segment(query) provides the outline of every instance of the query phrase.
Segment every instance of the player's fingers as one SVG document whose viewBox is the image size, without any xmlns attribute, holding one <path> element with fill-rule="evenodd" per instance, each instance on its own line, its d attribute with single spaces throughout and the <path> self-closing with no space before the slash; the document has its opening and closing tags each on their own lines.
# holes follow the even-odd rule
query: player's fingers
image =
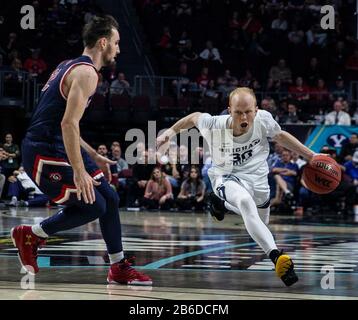
<svg viewBox="0 0 358 320">
<path fill-rule="evenodd" d="M 89 202 L 86 188 L 87 187 L 83 186 L 82 191 L 82 196 L 85 203 L 88 204 Z"/>
<path fill-rule="evenodd" d="M 81 201 L 81 190 L 78 186 L 77 188 L 77 197 L 78 201 Z"/>
<path fill-rule="evenodd" d="M 92 200 L 91 204 L 95 202 L 95 197 L 96 199 L 95 194 L 95 192 L 93 184 L 90 186 L 91 202 Z"/>
</svg>

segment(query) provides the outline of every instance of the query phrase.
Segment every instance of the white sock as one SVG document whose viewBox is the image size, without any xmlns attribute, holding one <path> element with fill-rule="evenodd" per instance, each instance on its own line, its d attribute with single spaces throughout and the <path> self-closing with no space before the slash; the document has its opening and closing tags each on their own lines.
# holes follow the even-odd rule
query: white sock
<svg viewBox="0 0 358 320">
<path fill-rule="evenodd" d="M 112 254 L 107 254 L 109 255 L 110 263 L 111 264 L 117 263 L 121 261 L 124 257 L 124 255 L 123 251 L 120 252 Z"/>
<path fill-rule="evenodd" d="M 39 237 L 44 238 L 48 238 L 48 235 L 45 233 L 40 224 L 37 224 L 32 226 L 32 232 Z"/>
</svg>

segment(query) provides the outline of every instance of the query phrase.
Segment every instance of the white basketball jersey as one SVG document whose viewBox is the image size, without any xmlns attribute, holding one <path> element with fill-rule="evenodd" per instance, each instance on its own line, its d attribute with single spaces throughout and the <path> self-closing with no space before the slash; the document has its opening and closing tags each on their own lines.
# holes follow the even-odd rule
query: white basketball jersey
<svg viewBox="0 0 358 320">
<path fill-rule="evenodd" d="M 239 177 L 247 175 L 256 175 L 260 176 L 267 175 L 269 171 L 267 163 L 267 158 L 269 154 L 269 146 L 268 137 L 272 138 L 281 132 L 281 126 L 275 121 L 270 113 L 264 110 L 258 110 L 253 125 L 247 133 L 237 137 L 233 136 L 233 131 L 230 127 L 233 118 L 229 115 L 212 116 L 207 113 L 202 114 L 198 120 L 198 127 L 205 140 L 204 148 L 209 148 L 213 163 L 212 172 L 220 175 L 229 174 L 233 174 Z"/>
</svg>

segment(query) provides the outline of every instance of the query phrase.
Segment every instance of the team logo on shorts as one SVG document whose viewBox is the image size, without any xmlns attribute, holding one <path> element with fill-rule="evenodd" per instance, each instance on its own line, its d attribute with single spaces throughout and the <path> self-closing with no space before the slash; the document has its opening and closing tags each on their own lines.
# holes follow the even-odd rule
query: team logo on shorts
<svg viewBox="0 0 358 320">
<path fill-rule="evenodd" d="M 62 180 L 62 177 L 60 173 L 50 173 L 50 175 L 49 176 L 51 181 L 54 182 L 58 182 Z"/>
</svg>

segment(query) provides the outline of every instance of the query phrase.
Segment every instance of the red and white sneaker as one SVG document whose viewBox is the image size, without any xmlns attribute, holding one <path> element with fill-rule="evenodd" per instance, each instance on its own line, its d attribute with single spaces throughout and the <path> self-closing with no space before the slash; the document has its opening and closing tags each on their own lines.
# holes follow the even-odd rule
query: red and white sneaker
<svg viewBox="0 0 358 320">
<path fill-rule="evenodd" d="M 142 273 L 131 267 L 132 263 L 131 263 L 133 259 L 125 259 L 120 262 L 112 264 L 109 270 L 107 278 L 107 283 L 111 284 L 139 285 L 150 286 L 152 285 L 152 279 L 148 276 Z"/>
<path fill-rule="evenodd" d="M 32 232 L 31 226 L 20 225 L 15 227 L 11 229 L 11 237 L 14 245 L 18 250 L 18 254 L 19 260 L 22 266 L 31 274 L 36 274 L 39 270 L 37 263 L 37 249 L 46 243 L 45 239 L 39 237 Z"/>
</svg>

